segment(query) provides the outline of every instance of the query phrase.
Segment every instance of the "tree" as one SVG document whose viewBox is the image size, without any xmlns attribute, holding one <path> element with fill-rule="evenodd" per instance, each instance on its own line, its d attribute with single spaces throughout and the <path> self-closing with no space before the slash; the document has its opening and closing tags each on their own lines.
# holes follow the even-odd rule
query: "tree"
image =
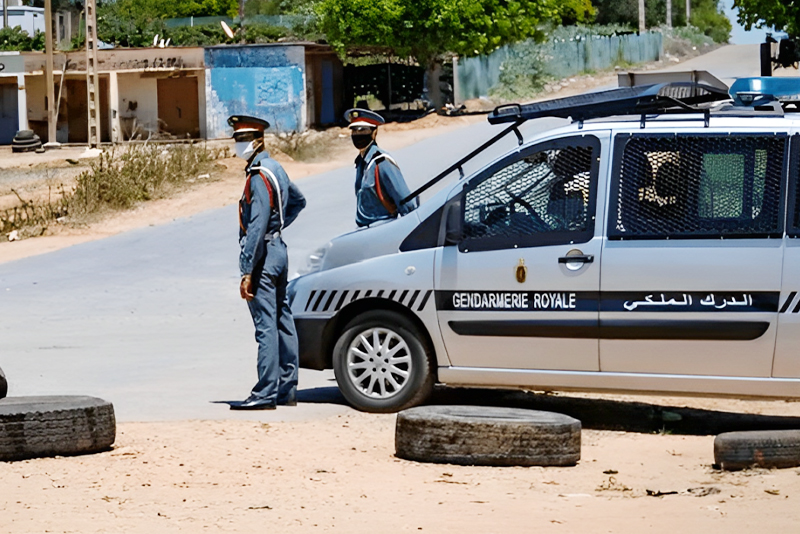
<svg viewBox="0 0 800 534">
<path fill-rule="evenodd" d="M 800 1 L 796 0 L 734 0 L 734 7 L 738 8 L 738 21 L 748 30 L 754 27 L 758 28 L 773 27 L 778 30 L 784 31 L 792 37 L 800 37 Z"/>
<path fill-rule="evenodd" d="M 705 34 L 711 37 L 717 42 L 727 42 L 730 37 L 732 26 L 717 0 L 691 0 L 691 18 L 689 22 Z M 600 24 L 624 24 L 634 28 L 638 27 L 638 0 L 591 0 L 597 11 L 596 22 Z M 666 22 L 666 0 L 645 0 L 646 27 L 656 27 Z M 685 9 L 673 9 L 672 16 L 672 26 L 682 26 L 686 25 Z M 673 0 L 673 7 L 681 6 L 681 0 Z"/>
<path fill-rule="evenodd" d="M 170 18 L 210 16 L 235 16 L 238 10 L 238 0 L 117 0 L 103 3 L 98 7 L 98 38 L 103 41 L 126 47 L 150 46 L 155 34 L 164 35 L 166 28 L 164 20 Z"/>
<path fill-rule="evenodd" d="M 414 58 L 422 65 L 429 65 L 440 55 L 449 52 L 464 56 L 470 56 L 492 52 L 502 45 L 541 36 L 539 25 L 547 21 L 559 22 L 563 19 L 575 22 L 585 21 L 594 15 L 590 0 L 460 0 L 456 2 L 449 0 L 322 0 L 317 9 L 322 32 L 326 35 L 329 43 L 342 55 L 351 47 L 368 47 L 404 58 Z"/>
</svg>

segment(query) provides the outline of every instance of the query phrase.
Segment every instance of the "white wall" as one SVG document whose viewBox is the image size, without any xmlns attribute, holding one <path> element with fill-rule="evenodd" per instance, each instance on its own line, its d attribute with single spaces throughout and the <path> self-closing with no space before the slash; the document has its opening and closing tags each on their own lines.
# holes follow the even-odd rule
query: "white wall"
<svg viewBox="0 0 800 534">
<path fill-rule="evenodd" d="M 142 78 L 139 73 L 117 73 L 119 102 L 117 106 L 119 121 L 122 132 L 122 138 L 126 139 L 132 134 L 132 128 L 136 128 L 141 134 L 142 138 L 146 139 L 149 132 L 156 133 L 158 128 L 157 78 Z M 111 108 L 116 104 L 111 101 Z"/>
<path fill-rule="evenodd" d="M 45 28 L 44 9 L 24 6 L 12 7 L 10 5 L 8 19 L 10 27 L 20 26 L 32 37 L 36 31 L 44 32 Z M 2 2 L 0 2 L 0 26 L 2 23 Z"/>
</svg>

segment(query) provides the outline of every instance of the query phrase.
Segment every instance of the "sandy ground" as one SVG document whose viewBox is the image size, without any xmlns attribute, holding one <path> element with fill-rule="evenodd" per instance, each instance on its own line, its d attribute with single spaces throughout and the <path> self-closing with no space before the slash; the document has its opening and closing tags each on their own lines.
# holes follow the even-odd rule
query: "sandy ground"
<svg viewBox="0 0 800 534">
<path fill-rule="evenodd" d="M 416 463 L 394 458 L 394 416 L 353 413 L 313 422 L 272 424 L 237 421 L 120 424 L 116 447 L 109 452 L 79 457 L 42 459 L 0 464 L 0 531 L 7 533 L 52 532 L 106 533 L 235 532 L 338 532 L 375 534 L 405 532 L 501 533 L 544 532 L 579 533 L 662 533 L 796 532 L 800 513 L 800 469 L 723 472 L 713 469 L 713 436 L 650 435 L 583 430 L 581 460 L 576 467 L 470 467 Z"/>
<path fill-rule="evenodd" d="M 573 468 L 487 468 L 414 463 L 394 458 L 394 415 L 349 414 L 303 422 L 198 421 L 119 424 L 115 448 L 101 454 L 64 458 L 47 458 L 0 464 L 0 533 L 78 532 L 85 533 L 254 532 L 339 532 L 372 534 L 406 532 L 508 533 L 512 532 L 613 533 L 655 532 L 660 533 L 797 532 L 800 515 L 800 469 L 757 470 L 729 473 L 713 469 L 713 437 L 630 433 L 583 429 L 581 461 Z M 172 198 L 158 200 L 81 228 L 57 227 L 44 237 L 0 244 L 0 262 L 46 252 L 146 225 L 153 225 L 236 202 L 241 191 L 241 162 L 235 159 L 220 160 L 212 182 L 195 184 Z M 79 149 L 66 149 L 43 161 L 34 154 L 9 166 L 0 150 L 0 197 L 12 186 L 25 192 L 40 191 L 46 181 L 32 179 L 44 169 L 63 168 L 66 158 L 79 162 L 58 172 L 75 173 L 86 167 Z M 800 416 L 800 403 L 706 399 L 602 396 L 616 400 L 639 401 L 737 412 Z M 392 125 L 382 129 L 380 143 L 390 151 L 484 118 L 480 116 L 446 118 L 431 116 L 414 125 Z M 352 163 L 353 151 L 345 138 L 323 161 L 307 163 L 279 158 L 293 180 Z M 613 75 L 578 78 L 557 92 L 558 97 L 615 82 Z"/>
</svg>

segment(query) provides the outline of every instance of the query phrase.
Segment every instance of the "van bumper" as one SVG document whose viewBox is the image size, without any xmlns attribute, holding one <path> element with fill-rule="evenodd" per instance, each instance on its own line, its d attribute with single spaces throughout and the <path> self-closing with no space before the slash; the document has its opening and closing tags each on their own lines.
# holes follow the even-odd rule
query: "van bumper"
<svg viewBox="0 0 800 534">
<path fill-rule="evenodd" d="M 331 368 L 329 355 L 325 353 L 324 344 L 325 333 L 324 332 L 326 327 L 331 320 L 330 318 L 295 318 L 294 321 L 298 337 L 299 349 L 299 367 L 307 369 L 322 370 Z"/>
</svg>

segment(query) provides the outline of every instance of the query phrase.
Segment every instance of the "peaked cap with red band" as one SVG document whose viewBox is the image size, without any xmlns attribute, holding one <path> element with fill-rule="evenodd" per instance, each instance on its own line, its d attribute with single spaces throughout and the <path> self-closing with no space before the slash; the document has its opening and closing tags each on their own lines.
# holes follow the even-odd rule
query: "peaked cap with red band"
<svg viewBox="0 0 800 534">
<path fill-rule="evenodd" d="M 354 108 L 345 112 L 345 118 L 349 124 L 349 128 L 366 127 L 376 128 L 379 126 L 386 123 L 385 122 L 384 118 L 379 114 L 369 110 L 358 108 Z"/>
<path fill-rule="evenodd" d="M 233 134 L 235 136 L 240 133 L 251 132 L 262 134 L 269 127 L 269 123 L 265 120 L 254 117 L 242 115 L 234 115 L 227 118 L 228 125 L 232 127 L 234 131 Z"/>
</svg>

